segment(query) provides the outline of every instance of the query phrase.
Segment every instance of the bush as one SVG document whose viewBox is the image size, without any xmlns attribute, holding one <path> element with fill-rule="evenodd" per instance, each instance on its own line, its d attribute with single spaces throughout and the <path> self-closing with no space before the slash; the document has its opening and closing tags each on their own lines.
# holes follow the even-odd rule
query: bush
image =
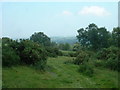
<svg viewBox="0 0 120 90">
<path fill-rule="evenodd" d="M 104 67 L 105 66 L 105 62 L 101 60 L 94 60 L 94 63 L 95 67 Z"/>
<path fill-rule="evenodd" d="M 79 51 L 79 54 L 76 58 L 74 62 L 74 64 L 80 65 L 78 64 L 85 64 L 83 63 L 88 62 L 89 58 L 89 54 L 84 51 Z"/>
<path fill-rule="evenodd" d="M 104 67 L 108 68 L 112 70 L 116 70 L 120 71 L 120 66 L 119 68 L 120 62 L 120 57 L 119 59 L 120 55 L 119 53 L 120 51 L 117 47 L 110 46 L 112 47 L 102 49 L 102 50 L 97 53 L 97 57 L 99 60 L 103 60 L 105 64 L 104 63 Z"/>
<path fill-rule="evenodd" d="M 51 48 L 53 49 L 53 53 L 54 51 L 56 55 L 61 56 L 62 56 L 62 52 L 57 48 Z"/>
<path fill-rule="evenodd" d="M 2 65 L 4 66 L 8 66 L 9 67 L 14 65 L 18 65 L 20 62 L 20 58 L 16 52 L 16 50 L 12 47 L 14 43 L 15 46 L 16 42 L 11 39 L 7 38 L 2 38 Z"/>
<path fill-rule="evenodd" d="M 97 58 L 99 59 L 106 60 L 110 58 L 111 56 L 109 55 L 115 54 L 117 58 L 118 52 L 118 48 L 116 47 L 110 46 L 112 47 L 107 48 L 103 48 L 102 50 L 97 53 Z"/>
<path fill-rule="evenodd" d="M 46 62 L 47 57 L 46 59 L 47 55 L 46 57 L 46 49 L 45 51 L 44 47 L 40 46 L 40 44 L 33 42 L 29 40 L 21 40 L 21 41 L 18 48 L 20 57 L 22 62 L 29 65 L 32 64 L 34 65 L 35 63 L 40 62 L 42 63 L 40 64 L 41 66 L 43 62 Z"/>
<path fill-rule="evenodd" d="M 62 52 L 57 49 L 59 48 L 50 47 L 46 47 L 47 55 L 47 56 L 52 57 L 62 56 Z"/>
<path fill-rule="evenodd" d="M 34 69 L 41 70 L 45 70 L 46 65 L 47 61 L 41 60 L 37 62 L 36 62 L 34 66 L 36 68 Z"/>
<path fill-rule="evenodd" d="M 7 66 L 10 67 L 8 66 L 18 65 L 20 63 L 20 59 L 19 56 L 14 52 L 16 51 L 13 51 L 9 49 L 9 51 L 7 48 L 7 53 L 4 49 L 2 55 L 2 64 L 3 66 Z"/>
<path fill-rule="evenodd" d="M 70 52 L 68 53 L 70 57 L 76 57 L 76 54 L 72 52 Z"/>
<path fill-rule="evenodd" d="M 8 38 L 3 38 L 2 41 L 3 39 L 2 48 L 2 52 L 3 66 L 11 66 L 21 64 L 34 65 L 38 65 L 37 63 L 39 63 L 39 67 L 41 69 L 43 69 L 46 64 L 46 58 L 47 60 L 46 52 L 45 48 L 39 44 L 31 41 L 29 40 L 22 40 L 21 38 L 19 42 Z"/>
<path fill-rule="evenodd" d="M 24 62 L 26 64 L 34 64 L 39 61 L 43 59 L 44 60 L 46 60 L 45 56 L 44 58 L 45 54 L 44 56 L 42 51 L 41 54 L 39 50 L 34 50 L 36 49 L 26 47 L 22 52 L 21 54 L 21 58 L 22 62 Z"/>
<path fill-rule="evenodd" d="M 109 58 L 105 63 L 105 67 L 106 67 L 112 70 L 118 70 L 118 59 Z"/>
<path fill-rule="evenodd" d="M 89 65 L 85 64 L 83 64 L 79 66 L 79 72 L 83 73 L 85 75 L 92 77 L 94 72 L 93 67 Z"/>
</svg>

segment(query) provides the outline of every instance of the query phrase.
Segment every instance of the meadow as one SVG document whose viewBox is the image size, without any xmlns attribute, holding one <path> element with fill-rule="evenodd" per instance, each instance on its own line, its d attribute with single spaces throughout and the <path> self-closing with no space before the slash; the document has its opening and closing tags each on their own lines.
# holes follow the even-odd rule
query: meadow
<svg viewBox="0 0 120 90">
<path fill-rule="evenodd" d="M 44 71 L 36 70 L 31 66 L 14 66 L 10 68 L 5 67 L 4 69 L 3 67 L 3 79 L 2 84 L 3 88 L 118 88 L 118 72 L 103 68 L 94 68 L 95 72 L 93 75 L 93 77 L 90 77 L 86 76 L 79 72 L 78 71 L 79 66 L 74 64 L 66 64 L 63 62 L 71 60 L 75 57 L 61 56 L 59 56 L 55 58 L 52 57 L 48 58 L 47 64 L 45 72 Z"/>
</svg>

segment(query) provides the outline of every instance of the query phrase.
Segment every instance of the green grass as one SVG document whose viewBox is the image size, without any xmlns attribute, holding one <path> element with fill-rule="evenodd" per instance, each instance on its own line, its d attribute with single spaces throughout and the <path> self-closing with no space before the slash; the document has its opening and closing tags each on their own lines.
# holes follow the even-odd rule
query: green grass
<svg viewBox="0 0 120 90">
<path fill-rule="evenodd" d="M 3 68 L 3 87 L 6 88 L 6 87 L 9 88 L 116 88 L 117 86 L 117 79 L 118 75 L 116 71 L 112 71 L 107 69 L 97 68 L 95 68 L 95 72 L 93 76 L 94 77 L 89 77 L 85 76 L 81 73 L 78 72 L 79 65 L 69 64 L 64 64 L 65 61 L 70 60 L 73 58 L 71 57 L 59 56 L 61 57 L 53 58 L 48 58 L 48 62 L 47 63 L 48 67 L 47 67 L 45 72 L 42 72 L 31 67 L 25 66 L 18 66 L 10 68 Z"/>
</svg>

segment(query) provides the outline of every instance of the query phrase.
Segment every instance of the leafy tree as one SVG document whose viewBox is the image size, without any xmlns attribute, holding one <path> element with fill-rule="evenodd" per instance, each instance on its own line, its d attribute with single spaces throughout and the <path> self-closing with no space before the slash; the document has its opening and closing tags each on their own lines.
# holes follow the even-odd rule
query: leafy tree
<svg viewBox="0 0 120 90">
<path fill-rule="evenodd" d="M 46 55 L 51 57 L 55 57 L 59 55 L 61 55 L 61 53 L 58 48 L 58 46 L 55 42 L 51 42 L 50 38 L 42 32 L 37 32 L 39 33 L 34 33 L 30 38 L 31 41 L 39 43 L 39 44 L 44 46 L 46 53 Z"/>
<path fill-rule="evenodd" d="M 88 32 L 82 28 L 77 31 L 78 33 L 78 35 L 76 36 L 78 40 L 83 47 L 86 47 L 87 46 L 89 42 L 88 41 Z"/>
<path fill-rule="evenodd" d="M 42 45 L 46 46 L 50 46 L 51 42 L 49 37 L 42 32 L 37 32 L 39 33 L 35 33 L 30 37 L 30 41 L 31 40 L 35 42 L 37 42 Z"/>
<path fill-rule="evenodd" d="M 96 50 L 99 46 L 99 41 L 98 32 L 98 28 L 95 24 L 91 24 L 87 27 L 88 31 L 88 39 L 90 43 L 90 45 L 93 47 L 91 48 Z"/>
<path fill-rule="evenodd" d="M 98 33 L 99 41 L 99 48 L 107 48 L 109 45 L 109 41 L 108 43 L 110 36 L 110 31 L 109 33 L 105 27 L 102 27 L 98 29 Z"/>
<path fill-rule="evenodd" d="M 112 35 L 113 41 L 115 46 L 120 47 L 120 27 L 115 27 L 117 28 L 113 28 Z"/>
<path fill-rule="evenodd" d="M 102 48 L 105 48 L 109 46 L 109 42 L 108 41 L 110 37 L 110 34 L 105 27 L 98 28 L 97 25 L 96 26 L 93 22 L 92 24 L 88 25 L 89 26 L 85 28 L 87 29 L 84 29 L 82 28 L 78 30 L 78 33 L 77 38 L 80 43 L 83 47 L 92 48 L 94 50 L 98 50 Z"/>
</svg>

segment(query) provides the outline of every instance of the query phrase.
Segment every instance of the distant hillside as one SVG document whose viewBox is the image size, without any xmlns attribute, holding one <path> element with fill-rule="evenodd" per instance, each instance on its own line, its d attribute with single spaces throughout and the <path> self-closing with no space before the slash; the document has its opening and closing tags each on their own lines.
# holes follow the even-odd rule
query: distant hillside
<svg viewBox="0 0 120 90">
<path fill-rule="evenodd" d="M 60 43 L 66 43 L 73 44 L 77 42 L 77 38 L 75 37 L 50 37 L 53 42 Z"/>
</svg>

